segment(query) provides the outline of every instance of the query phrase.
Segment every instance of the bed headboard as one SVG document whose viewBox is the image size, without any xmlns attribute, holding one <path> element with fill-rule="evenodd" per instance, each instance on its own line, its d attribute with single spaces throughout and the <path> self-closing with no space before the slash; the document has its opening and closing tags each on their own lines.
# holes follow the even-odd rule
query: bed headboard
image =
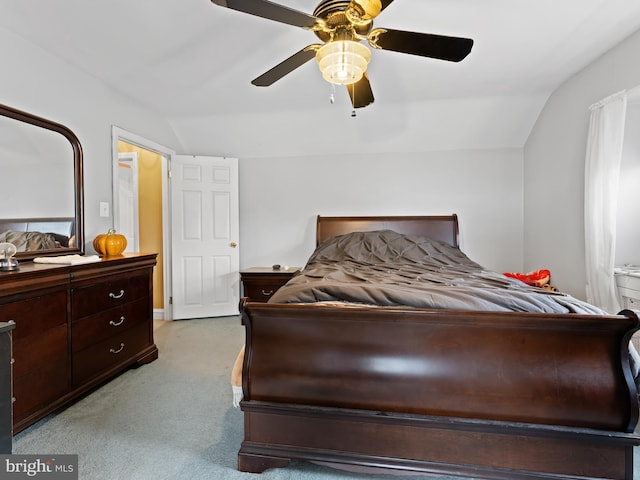
<svg viewBox="0 0 640 480">
<path fill-rule="evenodd" d="M 445 242 L 455 247 L 459 247 L 459 234 L 457 214 L 430 216 L 361 216 L 339 217 L 325 217 L 318 215 L 316 227 L 316 245 L 333 236 L 359 231 L 390 230 L 405 234 L 422 236 Z"/>
<path fill-rule="evenodd" d="M 69 239 L 75 235 L 75 219 L 72 217 L 54 217 L 50 218 L 27 218 L 5 219 L 0 219 L 0 234 L 7 231 L 22 232 L 38 232 L 52 234 L 61 245 L 67 247 L 69 244 Z"/>
</svg>

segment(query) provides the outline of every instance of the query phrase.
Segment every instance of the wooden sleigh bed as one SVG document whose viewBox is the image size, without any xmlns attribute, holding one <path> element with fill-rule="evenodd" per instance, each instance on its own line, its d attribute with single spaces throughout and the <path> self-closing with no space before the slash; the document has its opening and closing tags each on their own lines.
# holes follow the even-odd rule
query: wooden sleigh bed
<svg viewBox="0 0 640 480">
<path fill-rule="evenodd" d="M 246 334 L 243 374 L 244 439 L 238 454 L 238 469 L 257 473 L 273 467 L 284 467 L 292 460 L 309 461 L 354 470 L 385 472 L 399 471 L 494 479 L 633 479 L 633 447 L 640 444 L 640 436 L 633 432 L 638 421 L 638 390 L 630 367 L 629 344 L 632 335 L 640 326 L 637 316 L 629 310 L 616 315 L 473 311 L 331 303 L 258 303 L 241 301 L 241 312 Z M 458 248 L 457 216 L 419 217 L 317 217 L 317 241 L 355 231 L 393 230 L 398 233 L 430 237 Z"/>
</svg>

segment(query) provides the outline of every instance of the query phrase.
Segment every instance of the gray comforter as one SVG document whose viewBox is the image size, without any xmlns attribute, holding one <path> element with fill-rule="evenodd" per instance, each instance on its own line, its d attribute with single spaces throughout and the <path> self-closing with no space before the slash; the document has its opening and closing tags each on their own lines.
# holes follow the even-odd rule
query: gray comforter
<svg viewBox="0 0 640 480">
<path fill-rule="evenodd" d="M 369 232 L 359 232 L 333 237 L 318 246 L 302 271 L 291 279 L 272 296 L 269 303 L 282 303 L 347 302 L 381 306 L 401 306 L 482 311 L 520 311 L 550 313 L 573 313 L 607 315 L 603 310 L 566 294 L 527 285 L 520 281 L 485 269 L 470 259 L 459 249 L 442 242 L 422 237 L 401 235 L 391 230 Z M 630 342 L 629 347 L 630 364 L 636 386 L 640 392 L 640 356 Z"/>
<path fill-rule="evenodd" d="M 402 235 L 388 230 L 369 232 L 358 232 L 334 237 L 319 245 L 302 271 L 274 294 L 269 302 L 284 303 L 309 303 L 322 301 L 359 303 L 369 305 L 489 311 L 525 311 L 532 312 L 605 314 L 602 310 L 565 294 L 526 285 L 522 282 L 485 269 L 470 259 L 459 249 L 442 242 L 422 237 Z"/>
</svg>

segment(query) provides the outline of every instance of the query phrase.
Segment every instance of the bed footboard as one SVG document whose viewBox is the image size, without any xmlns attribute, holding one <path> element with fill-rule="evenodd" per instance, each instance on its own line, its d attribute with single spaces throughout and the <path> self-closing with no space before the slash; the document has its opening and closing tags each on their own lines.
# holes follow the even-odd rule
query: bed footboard
<svg viewBox="0 0 640 480">
<path fill-rule="evenodd" d="M 638 421 L 638 397 L 628 360 L 628 342 L 640 323 L 632 311 L 618 316 L 599 316 L 447 311 L 373 307 L 346 307 L 244 303 L 241 308 L 247 335 L 243 374 L 245 438 L 239 453 L 239 470 L 258 472 L 270 467 L 284 466 L 292 458 L 338 465 L 400 469 L 432 473 L 489 478 L 574 478 L 633 479 L 633 446 L 640 444 L 640 437 L 632 433 Z"/>
</svg>

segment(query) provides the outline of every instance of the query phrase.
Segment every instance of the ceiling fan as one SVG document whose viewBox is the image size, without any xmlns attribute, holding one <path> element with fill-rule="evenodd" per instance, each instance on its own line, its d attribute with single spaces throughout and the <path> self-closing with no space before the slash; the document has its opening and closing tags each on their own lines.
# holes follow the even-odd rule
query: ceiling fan
<svg viewBox="0 0 640 480">
<path fill-rule="evenodd" d="M 211 0 L 214 4 L 267 19 L 313 31 L 324 44 L 313 44 L 305 47 L 255 79 L 251 83 L 257 86 L 269 86 L 313 58 L 317 60 L 324 79 L 332 83 L 345 85 L 354 108 L 361 108 L 373 103 L 374 97 L 366 70 L 371 54 L 369 50 L 361 41 L 365 40 L 374 48 L 456 62 L 463 60 L 471 51 L 473 44 L 472 39 L 373 27 L 373 20 L 394 0 L 321 0 L 311 15 L 265 0 Z"/>
</svg>

